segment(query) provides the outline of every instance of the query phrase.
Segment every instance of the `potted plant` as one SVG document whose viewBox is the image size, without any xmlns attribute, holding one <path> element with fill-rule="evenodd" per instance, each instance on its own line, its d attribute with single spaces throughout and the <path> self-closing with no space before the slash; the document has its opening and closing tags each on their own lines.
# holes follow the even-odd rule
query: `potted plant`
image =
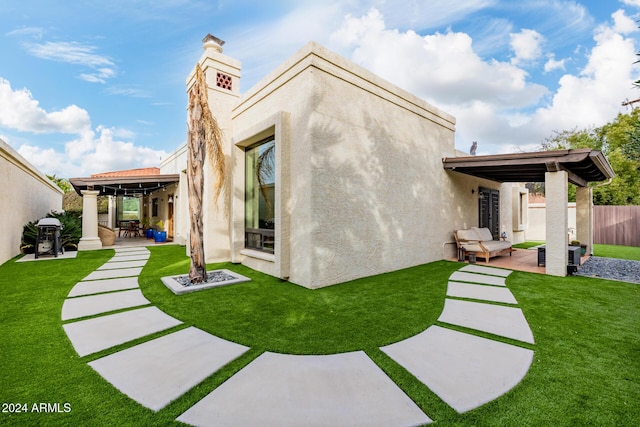
<svg viewBox="0 0 640 427">
<path fill-rule="evenodd" d="M 154 234 L 154 239 L 156 243 L 166 242 L 167 237 L 167 233 L 164 229 L 164 224 L 162 220 L 161 220 L 156 223 L 156 230 Z"/>
<path fill-rule="evenodd" d="M 150 221 L 148 217 L 144 217 L 141 222 L 145 235 L 147 239 L 152 239 L 154 236 L 154 232 L 153 228 L 150 227 Z"/>
</svg>

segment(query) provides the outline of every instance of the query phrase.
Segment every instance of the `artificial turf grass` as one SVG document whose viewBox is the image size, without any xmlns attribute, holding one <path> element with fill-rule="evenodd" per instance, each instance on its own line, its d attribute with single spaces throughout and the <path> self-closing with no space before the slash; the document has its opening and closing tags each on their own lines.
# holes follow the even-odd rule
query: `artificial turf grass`
<svg viewBox="0 0 640 427">
<path fill-rule="evenodd" d="M 594 244 L 594 256 L 611 258 L 615 258 L 640 261 L 640 247 L 624 246 L 613 245 L 599 244 Z"/>
<path fill-rule="evenodd" d="M 640 418 L 640 395 L 638 311 L 640 286 L 632 284 L 580 277 L 559 278 L 528 273 L 513 272 L 506 282 L 522 308 L 536 339 L 534 361 L 523 381 L 505 395 L 465 414 L 457 414 L 402 368 L 390 359 L 384 360 L 379 349 L 372 347 L 364 350 L 418 405 L 425 413 L 441 425 L 637 425 Z M 61 327 L 60 310 L 67 293 L 77 281 L 109 259 L 114 251 L 80 252 L 78 260 L 66 260 L 62 271 L 52 276 L 44 266 L 48 261 L 0 266 L 0 285 L 5 292 L 0 316 L 5 332 L 2 347 L 3 362 L 0 380 L 0 395 L 4 401 L 20 400 L 50 402 L 57 400 L 71 403 L 73 410 L 68 414 L 0 414 L 0 424 L 42 425 L 178 425 L 173 419 L 259 355 L 263 350 L 257 347 L 224 367 L 158 413 L 148 410 L 115 389 L 89 367 L 84 359 L 78 358 Z M 145 269 L 172 270 L 183 264 L 189 269 L 183 248 L 166 247 L 151 248 L 152 256 Z M 402 271 L 405 281 L 425 279 L 447 282 L 442 264 L 457 270 L 462 264 L 439 262 Z M 143 284 L 143 291 L 148 298 L 155 292 L 170 292 L 162 285 Z M 384 276 L 394 282 L 396 272 Z M 29 277 L 39 284 L 29 288 Z M 397 299 L 408 298 L 400 295 L 390 294 Z M 251 328 L 260 329 L 260 324 L 252 324 Z M 172 296 L 177 301 L 185 296 Z M 43 265 L 35 268 L 28 265 Z"/>
<path fill-rule="evenodd" d="M 188 272 L 188 262 L 181 262 L 185 251 L 176 246 L 166 260 L 152 257 L 139 278 L 139 283 L 146 297 L 166 313 L 217 336 L 243 345 L 268 351 L 291 354 L 331 354 L 380 347 L 415 335 L 434 323 L 443 309 L 448 276 L 459 268 L 458 264 L 445 261 L 401 270 L 391 273 L 364 278 L 321 289 L 311 290 L 251 270 L 241 265 L 226 263 L 211 265 L 207 269 L 226 268 L 251 278 L 251 282 L 221 287 L 175 296 L 158 280 L 164 275 L 184 274 Z"/>
<path fill-rule="evenodd" d="M 520 243 L 516 244 L 513 244 L 512 247 L 518 249 L 529 249 L 537 246 L 542 245 L 546 242 L 542 241 L 527 241 L 525 242 Z"/>
<path fill-rule="evenodd" d="M 0 398 L 3 403 L 26 404 L 27 412 L 0 412 L 0 425 L 45 425 L 50 426 L 105 425 L 149 425 L 170 423 L 172 419 L 162 419 L 116 390 L 79 358 L 63 330 L 60 316 L 62 305 L 69 291 L 76 283 L 105 262 L 113 255 L 113 251 L 80 252 L 76 259 L 53 260 L 18 263 L 13 259 L 0 266 L 0 294 L 3 302 L 0 314 L 3 336 L 0 353 L 2 357 L 0 380 Z M 54 409 L 57 403 L 63 412 L 34 412 L 40 403 L 51 404 Z M 64 403 L 70 404 L 71 412 L 64 412 Z"/>
<path fill-rule="evenodd" d="M 640 261 L 640 247 L 625 246 L 601 244 L 594 244 L 593 256 Z M 525 242 L 513 245 L 514 248 L 528 249 L 536 246 L 543 245 L 545 241 L 527 241 Z"/>
</svg>

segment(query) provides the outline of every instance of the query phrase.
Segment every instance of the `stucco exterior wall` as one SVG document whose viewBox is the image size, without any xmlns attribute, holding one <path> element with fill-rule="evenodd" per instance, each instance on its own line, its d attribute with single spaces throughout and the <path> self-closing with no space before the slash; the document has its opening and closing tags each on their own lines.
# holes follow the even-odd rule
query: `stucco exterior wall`
<svg viewBox="0 0 640 427">
<path fill-rule="evenodd" d="M 288 177 L 283 175 L 282 180 L 287 182 L 289 197 L 282 205 L 290 216 L 290 281 L 313 288 L 442 259 L 447 249 L 444 243 L 452 241 L 452 230 L 462 223 L 466 226 L 477 225 L 477 201 L 470 197 L 473 179 L 444 172 L 441 157 L 455 155 L 454 142 L 455 118 L 313 43 L 304 48 L 244 97 L 234 111 L 234 129 L 248 129 L 265 117 L 284 110 L 289 116 Z M 244 259 L 255 268 L 261 263 Z M 233 192 L 241 194 L 242 190 L 237 184 Z"/>
<path fill-rule="evenodd" d="M 170 187 L 166 190 L 174 194 L 174 242 L 183 245 L 188 244 L 189 226 L 188 195 L 187 180 L 185 171 L 187 167 L 187 149 L 185 144 L 176 149 L 173 153 L 160 163 L 160 174 L 177 174 L 181 176 L 178 184 Z M 166 223 L 168 218 L 166 216 L 162 219 Z"/>
<path fill-rule="evenodd" d="M 61 211 L 63 191 L 21 156 L 6 143 L 0 139 L 0 169 L 3 181 L 0 187 L 0 229 L 2 237 L 0 241 L 0 264 L 19 254 L 23 227 L 27 222 L 39 219 L 43 217 L 52 210 Z"/>
<path fill-rule="evenodd" d="M 242 96 L 209 86 L 210 105 L 224 132 L 228 172 L 226 192 L 216 206 L 207 201 L 205 223 L 205 250 L 208 262 L 227 259 L 310 288 L 316 288 L 455 256 L 453 230 L 478 225 L 478 187 L 501 189 L 501 227 L 513 241 L 523 240 L 523 232 L 512 230 L 512 190 L 509 186 L 444 170 L 441 158 L 462 155 L 454 149 L 455 118 L 314 43 L 309 43 Z M 275 254 L 244 249 L 244 149 L 270 136 L 276 140 Z M 207 51 L 199 61 L 213 73 L 220 69 L 239 78 L 239 64 L 217 52 Z M 185 179 L 179 186 L 184 195 L 179 202 L 185 221 L 175 227 L 188 235 L 188 210 Z M 163 163 L 162 173 L 176 173 L 186 162 L 186 150 L 184 156 L 174 153 L 174 159 Z M 207 176 L 207 186 L 212 185 L 211 176 Z"/>
</svg>

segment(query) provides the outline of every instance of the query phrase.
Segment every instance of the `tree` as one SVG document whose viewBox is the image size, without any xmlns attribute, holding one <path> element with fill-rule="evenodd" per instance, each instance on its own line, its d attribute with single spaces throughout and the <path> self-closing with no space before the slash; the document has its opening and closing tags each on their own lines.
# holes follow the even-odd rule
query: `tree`
<svg viewBox="0 0 640 427">
<path fill-rule="evenodd" d="M 606 156 L 616 175 L 608 186 L 596 186 L 593 190 L 594 205 L 640 205 L 640 110 L 634 110 L 627 114 L 620 114 L 611 122 L 599 128 L 576 129 L 569 131 L 557 131 L 542 144 L 542 150 L 589 148 L 601 151 Z M 575 201 L 575 186 L 569 185 L 569 200 Z"/>
<path fill-rule="evenodd" d="M 53 175 L 46 175 L 49 179 L 55 183 L 58 187 L 62 189 L 65 194 L 71 192 L 73 189 L 70 183 L 67 179 L 63 178 L 58 178 L 55 174 Z"/>
<path fill-rule="evenodd" d="M 210 158 L 214 174 L 215 182 L 213 186 L 213 200 L 216 202 L 224 185 L 225 173 L 225 160 L 222 148 L 222 139 L 221 132 L 216 121 L 211 112 L 208 103 L 208 90 L 204 74 L 199 64 L 196 64 L 195 82 L 189 93 L 188 110 L 188 157 L 187 178 L 189 198 L 190 222 L 190 266 L 189 277 L 191 284 L 200 283 L 207 280 L 204 247 L 203 214 L 204 170 L 206 158 Z"/>
</svg>

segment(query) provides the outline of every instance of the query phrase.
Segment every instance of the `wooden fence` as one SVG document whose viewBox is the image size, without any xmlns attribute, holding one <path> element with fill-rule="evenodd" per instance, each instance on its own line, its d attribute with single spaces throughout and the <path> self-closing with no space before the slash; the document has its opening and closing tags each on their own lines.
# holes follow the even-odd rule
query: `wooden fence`
<svg viewBox="0 0 640 427">
<path fill-rule="evenodd" d="M 593 220 L 594 232 L 594 243 L 601 244 L 607 244 L 640 247 L 640 206 L 594 206 L 594 216 Z"/>
</svg>

